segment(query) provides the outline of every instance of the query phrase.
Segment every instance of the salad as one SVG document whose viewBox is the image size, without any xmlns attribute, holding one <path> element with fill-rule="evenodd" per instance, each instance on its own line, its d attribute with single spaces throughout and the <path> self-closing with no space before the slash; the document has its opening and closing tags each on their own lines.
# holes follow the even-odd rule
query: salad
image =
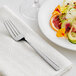
<svg viewBox="0 0 76 76">
<path fill-rule="evenodd" d="M 66 0 L 64 0 L 63 3 L 63 5 L 62 6 L 58 5 L 54 10 L 52 13 L 52 15 L 50 19 L 50 25 L 52 28 L 52 29 L 56 31 L 56 36 L 59 37 L 63 37 L 67 39 L 72 43 L 76 44 L 76 2 L 75 1 L 71 1 L 66 3 Z"/>
</svg>

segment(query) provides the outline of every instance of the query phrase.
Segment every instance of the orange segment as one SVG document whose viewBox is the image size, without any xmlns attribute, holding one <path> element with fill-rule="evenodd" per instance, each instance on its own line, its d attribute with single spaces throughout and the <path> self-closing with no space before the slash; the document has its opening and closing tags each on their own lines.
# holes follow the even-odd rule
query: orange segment
<svg viewBox="0 0 76 76">
<path fill-rule="evenodd" d="M 57 15 L 61 14 L 57 11 L 55 11 L 51 14 L 54 15 L 58 14 Z"/>
<path fill-rule="evenodd" d="M 60 14 L 57 13 L 53 15 L 52 16 L 50 19 L 50 25 L 54 31 L 55 29 L 56 33 L 58 30 L 55 26 L 53 22 L 54 18 Z"/>
<path fill-rule="evenodd" d="M 55 9 L 53 13 L 52 12 L 52 17 L 50 19 L 50 24 L 53 30 L 55 30 L 57 33 L 58 29 L 56 26 L 56 24 L 55 26 L 53 21 L 55 17 L 60 15 L 61 11 L 61 8 L 59 4 Z M 57 24 L 59 24 L 58 22 Z"/>
<path fill-rule="evenodd" d="M 61 8 L 59 4 L 55 9 L 52 14 L 56 13 L 54 12 L 56 11 L 60 13 L 61 13 Z"/>
<path fill-rule="evenodd" d="M 61 28 L 63 29 L 59 29 L 56 34 L 57 37 L 65 37 L 66 36 L 65 32 L 65 28 Z"/>
<path fill-rule="evenodd" d="M 53 18 L 58 15 L 54 15 L 56 16 L 52 16 L 50 20 L 50 24 L 53 30 L 58 31 L 57 27 L 56 29 L 53 23 Z"/>
</svg>

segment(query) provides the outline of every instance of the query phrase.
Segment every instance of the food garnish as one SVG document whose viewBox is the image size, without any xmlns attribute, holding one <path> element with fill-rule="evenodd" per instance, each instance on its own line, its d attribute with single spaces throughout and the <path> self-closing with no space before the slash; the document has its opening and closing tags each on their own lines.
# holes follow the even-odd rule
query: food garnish
<svg viewBox="0 0 76 76">
<path fill-rule="evenodd" d="M 66 2 L 66 0 L 64 0 L 63 3 L 63 5 L 62 6 L 58 5 L 54 10 L 50 19 L 50 25 L 55 32 L 56 30 L 56 36 L 58 37 L 62 37 L 67 38 L 70 42 L 75 43 L 76 43 L 76 2 L 72 0 L 73 1 Z"/>
</svg>

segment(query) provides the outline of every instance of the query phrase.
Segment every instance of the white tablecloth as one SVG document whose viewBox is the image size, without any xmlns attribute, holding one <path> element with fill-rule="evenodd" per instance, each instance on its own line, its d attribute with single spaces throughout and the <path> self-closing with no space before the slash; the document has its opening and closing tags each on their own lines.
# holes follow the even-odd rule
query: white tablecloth
<svg viewBox="0 0 76 76">
<path fill-rule="evenodd" d="M 75 58 L 76 58 L 76 52 L 74 52 L 70 50 L 64 49 L 64 48 L 62 48 L 52 43 L 52 42 L 50 42 L 49 40 L 47 40 L 47 38 L 45 36 L 44 37 L 39 28 L 37 22 L 32 22 L 32 21 L 23 18 L 23 19 L 19 11 L 19 6 L 23 0 L 0 0 L 0 7 L 1 5 L 4 5 L 4 4 L 10 7 L 13 10 L 19 15 L 23 20 L 26 21 L 32 29 L 34 29 L 36 32 L 39 33 L 49 44 L 52 45 L 54 48 L 56 48 L 59 52 L 61 52 L 63 55 L 65 55 L 68 59 L 71 60 L 72 63 L 73 63 L 73 68 L 67 73 L 64 76 L 71 76 L 73 75 L 76 76 L 76 72 L 75 72 L 76 71 L 76 59 Z M 26 43 L 25 50 L 27 50 L 28 52 L 31 52 L 30 50 L 34 50 L 29 46 L 29 48 L 27 48 L 28 45 Z M 45 76 L 50 76 L 50 71 L 47 71 L 47 74 L 45 73 L 46 75 Z M 35 67 L 36 70 L 38 69 L 38 67 Z M 17 72 L 17 70 L 13 72 L 13 73 Z M 42 5 L 42 0 L 40 1 Z M 0 51 L 4 49 L 0 49 Z M 37 58 L 39 60 L 39 56 Z M 13 66 L 9 68 L 13 68 Z M 3 73 L 4 69 L 2 70 Z M 0 60 L 1 60 L 1 57 L 0 57 Z M 5 67 L 8 67 L 8 66 L 5 66 Z M 8 65 L 11 66 L 11 65 Z M 13 47 L 15 47 L 13 46 Z M 11 63 L 11 61 L 10 62 Z M 41 64 L 40 65 L 41 66 Z M 16 67 L 14 66 L 14 67 Z M 36 71 L 38 73 L 37 71 Z M 5 48 L 4 48 L 5 49 Z M 7 51 L 6 51 L 7 52 Z M 33 55 L 34 56 L 34 55 Z M 8 60 L 7 60 L 8 61 Z M 8 63 L 7 63 L 8 64 Z M 28 67 L 29 68 L 29 67 Z M 41 67 L 42 68 L 42 67 Z M 42 71 L 41 71 L 42 72 Z M 28 73 L 28 72 L 27 72 Z M 40 72 L 39 72 L 40 73 Z M 12 76 L 13 76 L 13 75 Z M 19 76 L 20 76 L 20 75 Z"/>
</svg>

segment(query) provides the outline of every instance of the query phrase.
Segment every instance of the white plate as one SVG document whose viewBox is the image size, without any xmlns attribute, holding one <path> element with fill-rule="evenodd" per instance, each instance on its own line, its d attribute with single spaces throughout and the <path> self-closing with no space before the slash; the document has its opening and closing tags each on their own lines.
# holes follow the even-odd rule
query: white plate
<svg viewBox="0 0 76 76">
<path fill-rule="evenodd" d="M 47 1 L 45 2 L 44 3 L 39 10 L 38 18 L 39 26 L 44 35 L 50 40 L 56 44 L 62 47 L 72 50 L 76 51 L 76 44 L 73 44 L 66 39 L 64 38 L 58 38 L 56 37 L 56 33 L 50 26 L 49 22 L 51 15 L 51 14 L 55 8 L 58 4 L 62 4 L 62 2 L 60 2 L 64 0 L 45 0 Z"/>
</svg>

